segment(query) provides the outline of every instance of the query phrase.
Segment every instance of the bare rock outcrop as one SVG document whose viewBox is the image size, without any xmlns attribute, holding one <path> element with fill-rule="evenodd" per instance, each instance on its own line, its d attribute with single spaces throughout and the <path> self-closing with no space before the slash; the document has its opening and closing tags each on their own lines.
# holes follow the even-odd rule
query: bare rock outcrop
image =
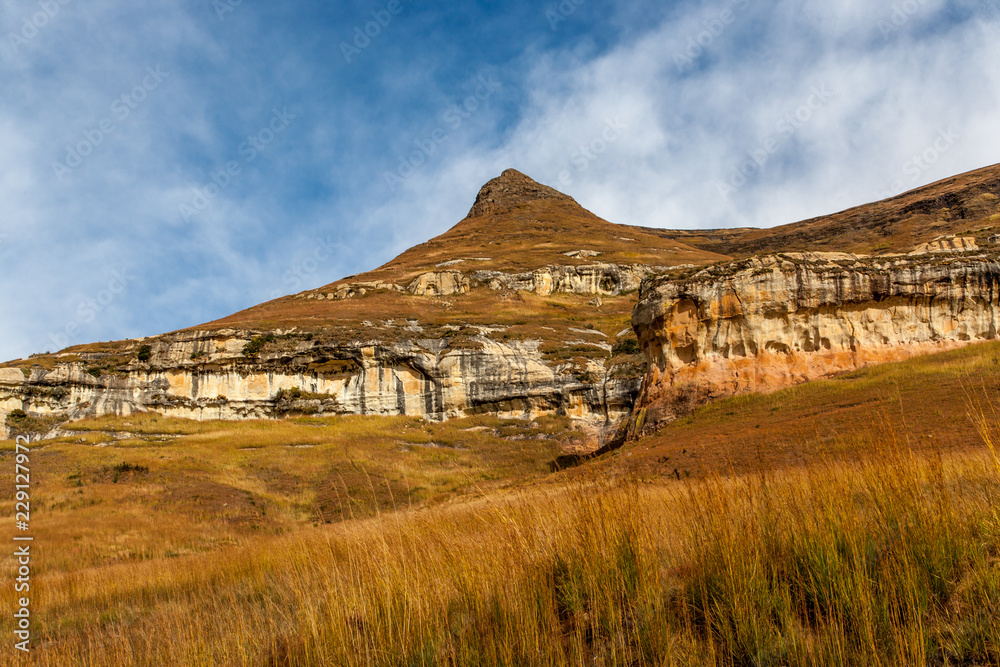
<svg viewBox="0 0 1000 667">
<path fill-rule="evenodd" d="M 52 368 L 34 367 L 26 376 L 20 368 L 0 368 L 0 427 L 10 412 L 21 408 L 33 416 L 58 416 L 63 419 L 147 411 L 191 419 L 258 419 L 284 416 L 290 408 L 311 414 L 406 415 L 438 420 L 486 412 L 509 418 L 526 418 L 558 413 L 584 421 L 597 436 L 630 412 L 641 381 L 636 374 L 621 374 L 593 359 L 584 374 L 570 364 L 552 364 L 539 349 L 539 341 L 498 341 L 482 334 L 470 344 L 452 347 L 447 339 L 412 339 L 395 342 L 361 341 L 348 345 L 328 345 L 308 339 L 283 338 L 280 345 L 254 356 L 246 356 L 252 332 L 218 331 L 175 334 L 151 340 L 149 362 L 131 361 L 126 368 L 95 375 L 90 365 L 99 361 L 68 354 Z M 290 394 L 305 396 L 291 403 L 282 397 Z"/>
<path fill-rule="evenodd" d="M 785 253 L 718 265 L 702 271 L 687 280 L 651 279 L 644 284 L 631 321 L 649 365 L 635 415 L 633 431 L 673 418 L 706 401 L 742 393 L 769 391 L 848 370 L 997 337 L 999 313 L 1000 265 L 996 257 L 949 255 L 870 258 L 836 253 Z"/>
<path fill-rule="evenodd" d="M 908 254 L 913 255 L 922 255 L 938 253 L 971 252 L 979 250 L 979 247 L 974 237 L 961 237 L 953 235 L 939 237 L 927 243 L 921 244 Z"/>
<path fill-rule="evenodd" d="M 406 287 L 384 282 L 361 282 L 340 286 L 336 292 L 313 291 L 303 295 L 308 299 L 348 299 L 363 296 L 371 291 L 384 290 L 409 293 L 418 296 L 442 297 L 468 293 L 473 287 L 482 285 L 494 290 L 507 290 L 531 292 L 543 296 L 559 293 L 611 296 L 616 296 L 638 290 L 643 279 L 675 267 L 667 267 L 638 264 L 603 264 L 577 265 L 549 265 L 530 271 L 515 273 L 500 271 L 481 270 L 465 273 L 454 269 L 422 273 L 411 281 Z"/>
<path fill-rule="evenodd" d="M 514 274 L 510 273 L 490 271 L 479 271 L 472 274 L 473 279 L 495 290 L 503 289 L 532 292 L 544 296 L 559 292 L 579 294 L 612 296 L 627 293 L 638 289 L 643 279 L 664 270 L 664 267 L 655 267 L 644 265 L 596 264 L 592 265 L 572 266 L 551 265 L 528 272 Z"/>
<path fill-rule="evenodd" d="M 467 217 L 473 218 L 502 213 L 526 202 L 547 199 L 557 199 L 574 202 L 572 198 L 550 187 L 540 184 L 524 174 L 514 169 L 507 169 L 498 177 L 486 183 L 481 189 L 474 204 Z"/>
<path fill-rule="evenodd" d="M 408 292 L 417 296 L 448 296 L 467 293 L 470 288 L 470 280 L 458 271 L 426 272 L 412 281 L 407 288 Z"/>
</svg>

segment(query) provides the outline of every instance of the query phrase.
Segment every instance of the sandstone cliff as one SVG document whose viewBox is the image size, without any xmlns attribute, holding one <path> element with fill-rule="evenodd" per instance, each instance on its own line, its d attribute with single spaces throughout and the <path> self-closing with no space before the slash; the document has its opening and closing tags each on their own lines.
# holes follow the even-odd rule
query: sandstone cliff
<svg viewBox="0 0 1000 667">
<path fill-rule="evenodd" d="M 373 271 L 270 301 L 217 321 L 149 339 L 82 346 L 0 365 L 0 431 L 12 411 L 21 410 L 40 428 L 71 418 L 147 410 L 196 419 L 270 418 L 291 414 L 417 415 L 435 420 L 484 412 L 522 419 L 554 412 L 584 421 L 598 445 L 628 415 L 633 433 L 717 397 L 773 389 L 864 365 L 996 337 L 997 259 L 979 247 L 997 244 L 1000 166 L 956 177 L 876 204 L 771 230 L 672 231 L 613 224 L 582 208 L 574 199 L 510 169 L 483 186 L 467 216 L 441 235 L 412 248 Z M 735 260 L 752 252 L 797 249 L 804 246 L 900 254 L 875 256 L 831 253 L 789 252 Z"/>
<path fill-rule="evenodd" d="M 477 335 L 452 348 L 448 340 L 417 338 L 392 344 L 369 341 L 330 346 L 291 332 L 280 333 L 250 357 L 255 339 L 245 332 L 221 331 L 188 333 L 161 337 L 151 342 L 148 361 L 133 360 L 108 372 L 96 372 L 92 364 L 108 356 L 67 354 L 50 369 L 0 369 L 0 421 L 16 408 L 37 416 L 56 415 L 69 419 L 107 414 L 125 415 L 149 409 L 166 415 L 197 419 L 239 419 L 279 417 L 285 414 L 417 415 L 436 420 L 482 412 L 508 417 L 527 417 L 559 413 L 591 423 L 596 434 L 630 410 L 639 385 L 639 377 L 617 377 L 600 363 L 591 360 L 585 373 L 573 372 L 573 364 L 552 365 L 539 350 L 538 341 L 498 342 L 486 335 Z"/>
<path fill-rule="evenodd" d="M 994 255 L 963 253 L 927 255 L 923 254 L 872 258 L 838 253 L 784 253 L 717 265 L 701 271 L 687 280 L 653 279 L 645 282 L 631 320 L 649 365 L 632 430 L 641 431 L 712 399 L 747 392 L 769 391 L 863 366 L 995 338 L 999 326 L 1000 264 Z"/>
<path fill-rule="evenodd" d="M 642 280 L 648 276 L 666 271 L 668 267 L 637 264 L 609 264 L 600 263 L 588 265 L 549 265 L 530 271 L 515 273 L 500 271 L 479 270 L 466 273 L 452 269 L 421 273 L 405 287 L 394 283 L 375 281 L 354 282 L 338 286 L 336 291 L 315 290 L 297 296 L 297 298 L 327 300 L 356 298 L 374 290 L 385 290 L 421 296 L 450 296 L 467 293 L 474 287 L 483 286 L 493 290 L 528 291 L 545 297 L 558 292 L 592 295 L 620 295 L 637 290 Z M 466 261 L 456 260 L 447 264 Z"/>
<path fill-rule="evenodd" d="M 214 323 L 144 340 L 82 346 L 14 362 L 0 369 L 0 428 L 13 410 L 22 410 L 43 424 L 82 417 L 149 410 L 192 419 L 272 418 L 292 414 L 412 415 L 437 420 L 484 412 L 520 419 L 555 413 L 583 421 L 599 446 L 603 434 L 631 410 L 641 382 L 641 356 L 614 348 L 623 338 L 633 339 L 626 325 L 641 280 L 669 266 L 702 264 L 719 257 L 661 238 L 656 232 L 611 224 L 585 210 L 571 198 L 510 169 L 483 186 L 468 217 L 445 234 L 406 252 L 378 270 L 278 299 Z"/>
</svg>

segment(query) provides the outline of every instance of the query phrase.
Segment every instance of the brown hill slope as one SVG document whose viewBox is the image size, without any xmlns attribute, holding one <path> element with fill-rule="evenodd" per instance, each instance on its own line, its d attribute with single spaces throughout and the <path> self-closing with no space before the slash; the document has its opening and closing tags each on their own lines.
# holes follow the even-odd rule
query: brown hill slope
<svg viewBox="0 0 1000 667">
<path fill-rule="evenodd" d="M 804 248 L 884 252 L 908 249 L 945 233 L 972 233 L 984 244 L 998 221 L 999 165 L 945 180 L 889 200 L 825 217 L 766 230 L 669 231 L 612 224 L 586 210 L 568 196 L 510 169 L 484 186 L 466 218 L 441 235 L 407 251 L 378 269 L 250 308 L 217 321 L 143 340 L 78 346 L 54 355 L 39 355 L 0 366 L 0 414 L 16 409 L 37 415 L 81 416 L 155 409 L 171 415 L 229 419 L 274 416 L 305 409 L 338 414 L 400 414 L 440 419 L 483 412 L 513 416 L 564 415 L 587 419 L 604 433 L 631 408 L 645 364 L 629 322 L 641 282 L 655 274 L 671 280 L 689 278 L 704 266 L 724 263 L 739 255 Z"/>
<path fill-rule="evenodd" d="M 868 454 L 873 435 L 902 449 L 935 454 L 981 448 L 983 444 L 975 416 L 985 413 L 991 421 L 996 420 L 1000 342 L 986 342 L 959 349 L 866 368 L 767 394 L 749 394 L 712 402 L 613 453 L 583 467 L 589 473 L 647 477 L 672 476 L 680 478 L 755 473 L 855 458 Z"/>
<path fill-rule="evenodd" d="M 670 232 L 672 237 L 706 251 L 741 257 L 755 254 L 794 251 L 832 251 L 871 254 L 903 252 L 940 235 L 973 235 L 982 243 L 999 230 L 998 199 L 1000 195 L 1000 163 L 948 178 L 885 200 L 852 208 L 835 214 L 765 229 L 698 230 Z"/>
<path fill-rule="evenodd" d="M 451 272 L 472 273 L 501 272 L 516 274 L 553 266 L 579 267 L 600 264 L 657 266 L 655 267 L 700 266 L 728 259 L 725 255 L 701 250 L 676 240 L 673 232 L 610 223 L 589 212 L 570 197 L 538 183 L 511 168 L 482 188 L 468 216 L 443 234 L 411 248 L 376 270 L 348 277 L 308 292 L 274 300 L 197 328 L 243 327 L 254 328 L 295 325 L 314 326 L 322 322 L 333 324 L 361 319 L 418 317 L 423 321 L 453 322 L 463 316 L 486 324 L 503 315 L 508 294 L 481 294 L 463 298 L 463 294 L 436 294 L 456 298 L 451 304 L 410 299 L 411 295 L 395 289 L 407 287 L 422 274 Z M 345 291 L 351 296 L 347 299 L 318 300 L 308 298 Z M 528 308 L 536 317 L 540 314 L 529 304 Z"/>
<path fill-rule="evenodd" d="M 468 216 L 445 233 L 409 250 L 370 275 L 379 276 L 395 272 L 407 275 L 406 271 L 433 270 L 436 262 L 460 259 L 467 256 L 490 255 L 473 262 L 465 259 L 478 270 L 529 270 L 549 264 L 581 265 L 595 262 L 621 264 L 644 264 L 664 266 L 722 260 L 723 256 L 700 250 L 674 240 L 668 231 L 609 223 L 583 208 L 572 198 L 539 184 L 515 170 L 507 170 L 502 176 L 487 183 L 480 192 Z M 571 256 L 567 254 L 583 250 L 582 254 Z"/>
<path fill-rule="evenodd" d="M 331 283 L 312 292 L 329 293 L 363 283 L 407 285 L 422 273 L 446 270 L 466 273 L 490 271 L 525 272 L 549 265 L 580 266 L 598 263 L 660 266 L 699 265 L 758 254 L 794 251 L 831 251 L 873 254 L 904 252 L 942 235 L 973 235 L 981 245 L 1000 229 L 1000 164 L 952 177 L 888 199 L 822 217 L 765 229 L 661 230 L 609 223 L 580 206 L 575 200 L 512 169 L 485 185 L 467 217 L 442 235 L 411 248 L 378 269 Z M 290 295 L 197 328 L 286 326 L 302 319 L 314 322 L 355 318 L 354 306 L 306 307 Z M 394 299 L 381 298 L 366 305 L 389 317 L 405 317 L 408 307 Z M 489 303 L 470 303 L 470 313 Z"/>
</svg>

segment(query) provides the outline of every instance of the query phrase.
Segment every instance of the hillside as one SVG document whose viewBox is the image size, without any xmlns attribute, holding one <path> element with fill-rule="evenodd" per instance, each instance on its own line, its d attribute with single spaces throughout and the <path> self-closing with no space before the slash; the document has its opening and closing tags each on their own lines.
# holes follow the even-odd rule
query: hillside
<svg viewBox="0 0 1000 667">
<path fill-rule="evenodd" d="M 584 423 L 593 449 L 619 436 L 627 419 L 632 435 L 705 401 L 748 390 L 768 390 L 912 353 L 991 338 L 996 264 L 990 237 L 997 223 L 1000 165 L 945 180 L 888 200 L 822 218 L 764 230 L 672 231 L 617 225 L 597 217 L 568 196 L 511 169 L 484 185 L 464 220 L 374 270 L 256 306 L 216 321 L 143 340 L 83 345 L 0 365 L 0 417 L 21 409 L 43 426 L 81 417 L 149 411 L 193 419 L 252 419 L 300 415 L 405 415 L 440 420 L 486 413 L 501 417 L 566 416 Z M 879 323 L 861 340 L 849 335 L 855 311 L 872 323 L 904 306 L 914 312 L 909 328 L 887 330 Z M 787 255 L 797 247 L 812 251 L 834 248 L 841 255 Z M 948 312 L 962 304 L 973 304 L 953 327 Z M 927 325 L 920 300 L 934 292 Z M 637 426 L 633 411 L 637 398 L 646 410 Z M 765 360 L 775 381 L 758 381 Z M 922 254 L 905 254 L 923 243 Z M 869 258 L 844 251 L 877 253 Z"/>
<path fill-rule="evenodd" d="M 575 200 L 512 169 L 483 186 L 468 216 L 441 235 L 408 250 L 377 269 L 266 303 L 192 329 L 239 328 L 264 328 L 280 326 L 319 327 L 324 325 L 353 324 L 376 312 L 378 320 L 411 318 L 433 325 L 471 323 L 504 324 L 509 316 L 507 299 L 523 297 L 527 293 L 545 297 L 562 294 L 590 295 L 588 299 L 568 298 L 556 306 L 531 301 L 518 302 L 518 309 L 540 325 L 558 325 L 567 319 L 581 320 L 624 313 L 631 307 L 613 299 L 621 293 L 634 291 L 649 267 L 659 272 L 674 267 L 701 266 L 728 258 L 724 255 L 700 250 L 676 240 L 671 232 L 609 223 L 580 206 Z M 612 299 L 598 311 L 587 304 L 595 295 Z M 447 297 L 446 302 L 411 297 Z M 536 325 L 534 333 L 546 337 Z"/>
<path fill-rule="evenodd" d="M 1000 196 L 1000 165 L 993 165 L 942 180 L 885 200 L 852 208 L 835 214 L 764 229 L 701 230 L 671 232 L 674 238 L 706 251 L 739 257 L 765 253 L 797 251 L 829 251 L 862 254 L 881 254 L 905 252 L 938 236 L 949 235 L 972 236 L 984 245 L 990 236 L 1000 231 L 998 200 Z"/>
<path fill-rule="evenodd" d="M 997 343 L 987 343 L 772 394 L 726 399 L 598 461 L 544 479 L 544 460 L 557 451 L 541 440 L 565 425 L 479 418 L 433 425 L 405 417 L 200 424 L 151 416 L 90 420 L 72 425 L 64 437 L 33 445 L 35 536 L 45 547 L 32 560 L 33 583 L 46 592 L 36 603 L 36 664 L 391 665 L 403 656 L 412 664 L 573 664 L 581 660 L 678 665 L 751 664 L 764 651 L 778 664 L 993 664 L 1000 651 L 997 598 L 996 462 L 982 445 L 995 440 Z M 11 463 L 12 443 L 4 443 L 0 457 Z M 976 404 L 989 421 L 976 429 Z"/>
<path fill-rule="evenodd" d="M 785 471 L 864 457 L 868 433 L 891 436 L 899 447 L 930 455 L 958 452 L 981 446 L 981 435 L 973 418 L 980 407 L 992 414 L 990 398 L 1000 387 L 1000 342 L 987 342 L 956 350 L 873 366 L 766 394 L 748 394 L 711 402 L 662 427 L 656 433 L 633 441 L 595 464 L 604 475 L 656 479 L 664 476 L 685 479 Z"/>
</svg>

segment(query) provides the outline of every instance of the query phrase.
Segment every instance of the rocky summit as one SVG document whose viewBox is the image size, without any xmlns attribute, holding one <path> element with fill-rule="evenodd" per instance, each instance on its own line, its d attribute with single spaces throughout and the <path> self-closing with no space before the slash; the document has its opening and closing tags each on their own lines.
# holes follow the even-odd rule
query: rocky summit
<svg viewBox="0 0 1000 667">
<path fill-rule="evenodd" d="M 996 337 L 999 270 L 995 243 L 1000 226 L 1000 166 L 958 176 L 881 202 L 820 218 L 769 229 L 674 231 L 613 224 L 584 209 L 574 199 L 511 169 L 482 187 L 467 217 L 439 236 L 408 250 L 378 269 L 268 302 L 214 322 L 146 339 L 79 346 L 0 365 L 0 421 L 20 409 L 44 430 L 83 416 L 151 411 L 194 419 L 272 418 L 295 414 L 414 415 L 437 421 L 477 413 L 527 418 L 556 413 L 577 419 L 591 433 L 591 448 L 653 427 L 715 397 L 770 390 L 866 365 Z"/>
<path fill-rule="evenodd" d="M 553 199 L 576 203 L 572 198 L 550 187 L 540 184 L 517 170 L 508 169 L 499 177 L 490 181 L 484 185 L 467 217 L 472 218 L 501 214 L 517 207 L 536 200 Z"/>
</svg>

